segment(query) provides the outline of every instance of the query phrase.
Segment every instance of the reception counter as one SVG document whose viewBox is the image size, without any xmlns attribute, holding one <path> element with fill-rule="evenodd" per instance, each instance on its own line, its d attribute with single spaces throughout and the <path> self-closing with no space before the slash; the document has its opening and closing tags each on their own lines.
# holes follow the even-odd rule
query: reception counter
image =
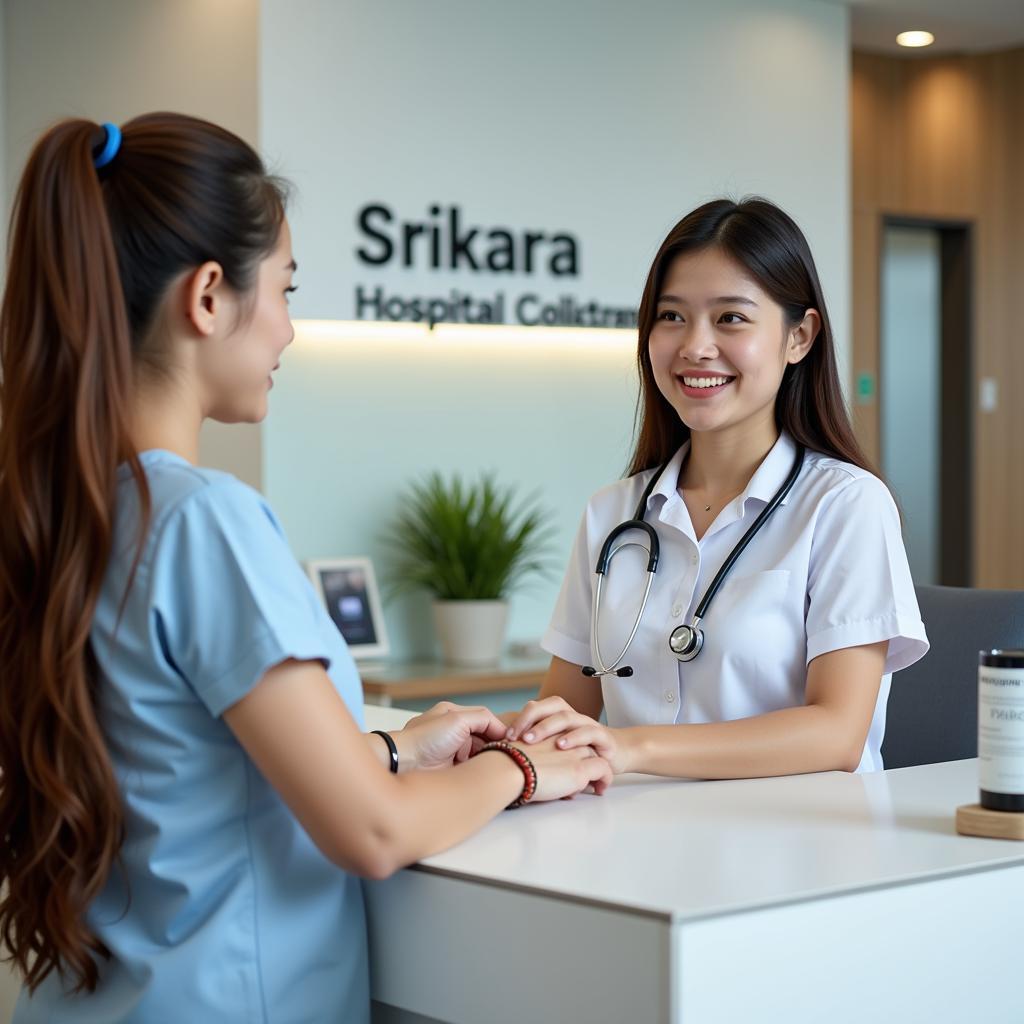
<svg viewBox="0 0 1024 1024">
<path fill-rule="evenodd" d="M 756 1022 L 1017 1022 L 1024 1020 L 1024 1001 L 1016 981 L 1024 938 L 1024 843 L 963 837 L 953 830 L 955 807 L 977 799 L 977 762 L 963 761 L 864 775 L 836 773 L 747 781 L 689 782 L 625 775 L 607 794 L 509 812 L 457 847 L 368 888 L 375 1020 L 382 1022 L 437 1020 L 459 1024 L 585 1021 L 589 1024 Z"/>
</svg>

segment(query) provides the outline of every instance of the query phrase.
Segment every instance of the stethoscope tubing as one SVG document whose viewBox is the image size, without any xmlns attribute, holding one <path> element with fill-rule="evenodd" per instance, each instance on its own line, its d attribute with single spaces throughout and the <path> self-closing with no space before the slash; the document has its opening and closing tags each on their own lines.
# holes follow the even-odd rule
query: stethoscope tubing
<svg viewBox="0 0 1024 1024">
<path fill-rule="evenodd" d="M 586 676 L 596 678 L 611 674 L 622 676 L 633 675 L 630 667 L 619 668 L 637 632 L 644 613 L 660 558 L 660 542 L 654 527 L 645 521 L 647 501 L 669 464 L 670 459 L 652 476 L 639 501 L 632 519 L 621 523 L 611 531 L 602 546 L 595 571 L 598 577 L 592 606 L 591 629 L 598 668 L 587 666 L 582 670 Z M 642 601 L 631 631 L 622 649 L 610 666 L 605 663 L 601 652 L 598 625 L 603 583 L 612 557 L 624 546 L 644 546 L 635 542 L 626 542 L 613 549 L 614 541 L 624 533 L 632 530 L 640 530 L 646 533 L 649 541 L 648 552 L 647 581 Z M 693 660 L 703 647 L 703 634 L 699 627 L 712 601 L 737 560 L 750 542 L 791 491 L 803 467 L 806 451 L 803 445 L 798 444 L 792 467 L 786 479 L 729 554 L 699 602 L 690 623 L 673 631 L 670 641 L 676 641 L 676 632 L 688 632 L 694 643 L 682 653 L 670 642 L 671 647 L 680 661 Z"/>
<path fill-rule="evenodd" d="M 782 486 L 775 494 L 741 538 L 718 571 L 697 607 L 694 614 L 694 621 L 705 618 L 709 606 L 733 566 L 747 546 L 763 525 L 790 492 L 800 474 L 804 462 L 805 450 L 802 445 L 798 445 L 796 455 L 790 472 Z"/>
<path fill-rule="evenodd" d="M 613 543 L 622 533 L 632 530 L 641 530 L 647 533 L 649 540 L 649 552 L 647 572 L 652 574 L 656 571 L 660 555 L 660 541 L 654 528 L 644 520 L 642 512 L 631 520 L 621 523 L 609 533 L 600 551 L 595 572 L 602 576 L 606 573 L 609 560 L 612 554 L 611 548 Z M 649 487 L 643 500 L 646 504 L 646 494 L 650 491 Z M 660 472 L 654 477 L 656 482 Z"/>
<path fill-rule="evenodd" d="M 615 673 L 620 663 L 625 656 L 638 630 L 645 609 L 647 604 L 654 578 L 655 569 L 649 567 L 647 571 L 647 580 L 642 601 L 631 632 L 619 654 L 611 664 L 606 667 L 600 647 L 600 633 L 598 627 L 598 619 L 601 592 L 604 579 L 604 572 L 598 575 L 595 599 L 592 605 L 592 613 L 591 634 L 594 638 L 596 659 L 601 671 L 592 673 L 594 677 Z"/>
</svg>

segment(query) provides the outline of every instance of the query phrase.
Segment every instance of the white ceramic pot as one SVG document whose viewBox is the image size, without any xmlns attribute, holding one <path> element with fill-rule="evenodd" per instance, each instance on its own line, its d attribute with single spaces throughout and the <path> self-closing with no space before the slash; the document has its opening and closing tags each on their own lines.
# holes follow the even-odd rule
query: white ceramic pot
<svg viewBox="0 0 1024 1024">
<path fill-rule="evenodd" d="M 434 621 L 444 661 L 461 665 L 486 665 L 496 663 L 500 658 L 504 644 L 508 613 L 508 602 L 503 600 L 438 600 L 433 603 Z"/>
</svg>

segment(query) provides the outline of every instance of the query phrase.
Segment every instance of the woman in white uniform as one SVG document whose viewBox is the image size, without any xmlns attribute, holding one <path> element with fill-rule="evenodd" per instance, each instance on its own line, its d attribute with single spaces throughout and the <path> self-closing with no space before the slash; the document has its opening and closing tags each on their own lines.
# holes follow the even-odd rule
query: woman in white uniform
<svg viewBox="0 0 1024 1024">
<path fill-rule="evenodd" d="M 905 553 L 898 510 L 885 484 L 874 474 L 854 437 L 840 390 L 830 320 L 806 238 L 790 217 L 766 200 L 710 201 L 681 220 L 666 237 L 650 270 L 638 314 L 642 421 L 628 476 L 594 494 L 585 511 L 556 608 L 542 645 L 554 656 L 540 693 L 511 722 L 508 736 L 535 743 L 558 734 L 561 746 L 592 745 L 615 770 L 704 778 L 751 777 L 830 770 L 876 770 L 883 767 L 880 753 L 891 674 L 921 658 L 928 648 Z M 760 516 L 762 521 L 714 589 L 717 576 Z M 635 523 L 614 536 L 603 572 L 596 572 L 608 535 L 628 520 Z M 649 573 L 653 545 L 659 548 L 655 572 Z"/>
</svg>

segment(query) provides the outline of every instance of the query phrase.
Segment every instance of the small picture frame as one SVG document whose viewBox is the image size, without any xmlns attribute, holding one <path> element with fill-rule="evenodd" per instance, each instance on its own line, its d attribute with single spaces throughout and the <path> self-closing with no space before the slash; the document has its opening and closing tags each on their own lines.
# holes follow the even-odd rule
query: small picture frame
<svg viewBox="0 0 1024 1024">
<path fill-rule="evenodd" d="M 306 571 L 334 623 L 342 634 L 353 656 L 357 660 L 387 657 L 389 647 L 375 574 L 370 559 L 363 557 L 347 557 L 309 560 L 304 563 Z"/>
</svg>

